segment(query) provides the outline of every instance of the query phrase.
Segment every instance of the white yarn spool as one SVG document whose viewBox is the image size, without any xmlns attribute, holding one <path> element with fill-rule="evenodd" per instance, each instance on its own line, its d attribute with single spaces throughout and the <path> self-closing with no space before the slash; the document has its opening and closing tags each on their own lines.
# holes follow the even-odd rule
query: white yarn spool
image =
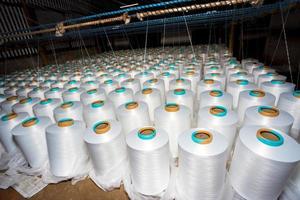
<svg viewBox="0 0 300 200">
<path fill-rule="evenodd" d="M 20 97 L 24 97 L 24 98 L 28 96 L 28 93 L 34 88 L 32 87 L 26 86 L 21 88 L 20 88 L 16 91 L 16 95 Z"/>
<path fill-rule="evenodd" d="M 29 164 L 32 168 L 39 168 L 44 166 L 48 159 L 48 155 L 47 148 L 45 132 L 46 128 L 52 123 L 49 117 L 31 117 L 24 120 L 11 131 L 14 139 L 20 148 L 24 156 Z"/>
<path fill-rule="evenodd" d="M 19 102 L 19 97 L 17 96 L 9 96 L 11 97 L 7 97 L 6 100 L 1 103 L 1 108 L 4 112 L 8 113 L 12 112 L 12 106 Z"/>
<path fill-rule="evenodd" d="M 0 106 L 1 108 L 1 103 L 5 101 L 8 97 L 7 95 L 1 94 L 0 95 Z"/>
<path fill-rule="evenodd" d="M 160 91 L 158 89 L 152 88 L 146 88 L 140 91 L 135 94 L 135 100 L 139 102 L 143 102 L 147 104 L 149 112 L 150 119 L 153 123 L 154 119 L 154 110 L 162 104 L 161 99 Z"/>
<path fill-rule="evenodd" d="M 62 94 L 64 91 L 62 88 L 55 87 L 50 89 L 44 93 L 46 99 L 47 98 L 56 98 L 61 100 L 62 101 L 63 101 Z"/>
<path fill-rule="evenodd" d="M 83 83 L 80 85 L 80 89 L 81 88 L 86 91 L 94 89 L 97 89 L 99 86 L 99 82 L 97 81 L 88 81 Z"/>
<path fill-rule="evenodd" d="M 134 189 L 138 192 L 145 195 L 157 195 L 164 191 L 168 187 L 170 174 L 169 152 L 168 141 L 168 136 L 166 132 L 158 128 L 156 129 L 153 127 L 142 127 L 142 128 L 134 130 L 127 135 L 126 138 L 130 167 L 131 177 Z"/>
<path fill-rule="evenodd" d="M 129 74 L 125 73 L 120 73 L 122 74 L 118 74 L 117 76 L 114 76 L 114 80 L 118 82 L 119 84 L 120 86 L 122 82 L 126 80 L 131 78 L 131 76 Z"/>
<path fill-rule="evenodd" d="M 239 80 L 248 80 L 246 81 L 250 82 L 254 83 L 254 76 L 251 74 L 246 73 L 248 72 L 238 72 L 230 75 L 228 81 L 226 82 L 233 82 Z"/>
<path fill-rule="evenodd" d="M 96 79 L 101 83 L 99 84 L 101 84 L 105 82 L 107 80 L 111 80 L 114 78 L 112 76 L 106 73 L 105 73 L 101 75 Z"/>
<path fill-rule="evenodd" d="M 104 81 L 101 85 L 100 83 L 100 88 L 104 89 L 106 93 L 106 95 L 107 95 L 114 90 L 119 87 L 119 86 L 118 82 L 115 81 L 111 79 Z"/>
<path fill-rule="evenodd" d="M 263 63 L 253 62 L 251 63 L 246 63 L 244 67 L 248 72 L 249 73 L 253 74 L 251 73 L 253 73 L 253 69 L 260 67 L 263 67 Z"/>
<path fill-rule="evenodd" d="M 275 104 L 275 97 L 271 93 L 265 92 L 261 90 L 248 90 L 240 92 L 239 101 L 237 111 L 239 118 L 239 122 L 241 125 L 244 120 L 245 113 L 247 109 L 248 108 L 252 106 L 274 106 Z"/>
<path fill-rule="evenodd" d="M 192 114 L 193 114 L 194 110 L 194 95 L 192 91 L 187 89 L 176 89 L 174 90 L 169 90 L 166 95 L 166 102 L 167 104 L 174 103 L 181 105 L 183 105 L 189 108 Z"/>
<path fill-rule="evenodd" d="M 55 108 L 59 106 L 61 104 L 61 100 L 59 99 L 43 99 L 38 103 L 33 106 L 33 113 L 38 117 L 49 117 L 53 123 L 55 123 L 54 114 L 53 112 Z"/>
<path fill-rule="evenodd" d="M 154 123 L 156 128 L 164 130 L 168 133 L 169 137 L 170 152 L 174 158 L 178 157 L 178 139 L 179 135 L 183 133 L 185 131 L 191 128 L 191 124 L 192 116 L 191 110 L 189 108 L 185 106 L 172 103 L 173 104 L 169 104 L 163 105 L 157 108 L 154 113 Z"/>
<path fill-rule="evenodd" d="M 37 87 L 35 88 L 31 91 L 28 93 L 28 97 L 34 98 L 38 98 L 43 99 L 45 98 L 44 93 L 48 90 L 50 89 L 47 87 Z"/>
<path fill-rule="evenodd" d="M 59 88 L 63 88 L 65 83 L 67 82 L 63 80 L 58 80 L 54 82 L 53 82 L 50 87 L 53 88 L 57 88 L 55 87 Z"/>
<path fill-rule="evenodd" d="M 16 90 L 17 92 L 18 87 L 9 87 L 8 89 L 4 90 L 4 94 L 7 95 L 12 96 L 16 95 Z"/>
<path fill-rule="evenodd" d="M 86 91 L 81 94 L 80 99 L 84 106 L 85 105 L 89 104 L 97 100 L 106 100 L 106 97 L 105 90 L 101 88 L 97 88 L 99 89 L 94 89 Z"/>
<path fill-rule="evenodd" d="M 233 99 L 233 109 L 236 109 L 238 105 L 239 98 L 240 92 L 247 90 L 253 90 L 258 89 L 256 85 L 253 83 L 248 82 L 250 81 L 244 80 L 238 80 L 234 82 L 230 82 L 227 84 L 227 88 L 226 91 L 230 94 L 232 95 Z"/>
<path fill-rule="evenodd" d="M 145 72 L 141 72 L 135 75 L 134 78 L 139 80 L 140 81 L 140 85 L 141 85 L 145 84 L 143 83 L 149 80 L 154 78 L 154 74 L 146 71 Z"/>
<path fill-rule="evenodd" d="M 139 91 L 141 90 L 141 86 L 139 81 L 138 79 L 134 79 L 130 78 L 131 79 L 128 79 L 124 81 L 121 82 L 121 86 L 132 90 L 133 91 L 133 95 L 134 94 Z"/>
<path fill-rule="evenodd" d="M 213 79 L 206 79 L 199 81 L 197 85 L 197 99 L 199 100 L 203 92 L 213 90 L 221 90 L 223 86 L 222 87 L 222 83 Z"/>
<path fill-rule="evenodd" d="M 275 107 L 269 106 L 252 106 L 247 109 L 245 113 L 245 117 L 243 125 L 245 126 L 254 125 L 263 125 L 272 128 L 277 129 L 285 133 L 286 134 L 290 134 L 290 130 L 292 126 L 294 119 L 290 114 L 285 111 L 279 109 Z"/>
<path fill-rule="evenodd" d="M 80 79 L 81 83 L 85 83 L 90 81 L 94 81 L 97 79 L 91 74 L 87 74 Z"/>
<path fill-rule="evenodd" d="M 283 192 L 280 196 L 279 200 L 297 200 L 300 195 L 300 164 L 298 163 L 296 168 L 295 168 L 288 181 L 285 187 Z"/>
<path fill-rule="evenodd" d="M 96 175 L 104 175 L 117 166 L 127 157 L 127 153 L 125 139 L 124 134 L 122 134 L 122 128 L 120 123 L 114 120 L 110 120 L 106 121 L 102 121 L 95 123 L 92 127 L 88 127 L 83 137 L 86 143 Z"/>
<path fill-rule="evenodd" d="M 131 89 L 128 89 L 124 87 L 121 87 L 117 88 L 109 93 L 108 97 L 110 100 L 114 105 L 114 106 L 116 110 L 119 106 L 128 102 L 132 102 L 133 100 L 133 93 Z"/>
<path fill-rule="evenodd" d="M 109 101 L 97 100 L 99 101 L 95 101 L 90 104 L 84 106 L 83 113 L 83 118 L 87 125 L 87 127 L 90 127 L 96 123 L 96 122 L 108 120 L 114 120 L 116 119 L 116 115 L 115 113 L 113 104 Z"/>
<path fill-rule="evenodd" d="M 169 90 L 180 89 L 184 89 L 191 90 L 191 81 L 187 79 L 179 78 L 175 79 L 174 79 L 170 81 Z"/>
<path fill-rule="evenodd" d="M 293 92 L 282 93 L 280 96 L 278 103 L 278 108 L 287 112 L 293 116 L 294 120 L 291 130 L 291 136 L 297 140 L 299 143 L 300 141 L 300 98 L 300 90 L 297 90 Z"/>
<path fill-rule="evenodd" d="M 4 148 L 7 153 L 12 153 L 16 151 L 17 147 L 13 138 L 11 131 L 14 127 L 20 123 L 26 118 L 28 117 L 28 114 L 26 113 L 11 113 L 1 117 L 0 124 L 0 141 Z"/>
<path fill-rule="evenodd" d="M 48 151 L 49 158 L 50 168 L 51 173 L 55 176 L 62 177 L 69 177 L 76 176 L 76 173 L 81 173 L 80 169 L 86 164 L 88 158 L 87 154 L 86 145 L 83 139 L 83 136 L 85 132 L 85 125 L 83 122 L 70 119 L 64 119 L 55 124 L 48 126 L 46 130 L 46 135 Z M 78 162 L 81 159 L 82 163 Z"/>
<path fill-rule="evenodd" d="M 233 187 L 240 195 L 249 200 L 274 200 L 278 198 L 290 174 L 300 159 L 299 154 L 295 154 L 295 152 L 300 152 L 300 146 L 291 137 L 280 131 L 275 129 L 265 128 L 265 126 L 246 126 L 241 129 L 237 141 L 230 169 L 230 177 Z"/>
<path fill-rule="evenodd" d="M 202 128 L 198 128 L 194 129 L 191 129 L 180 135 L 178 140 L 179 144 L 179 160 L 178 177 L 176 181 L 176 188 L 182 199 L 196 200 L 200 199 L 213 200 L 220 199 L 222 195 L 222 191 L 225 183 L 226 168 L 226 164 L 228 153 L 228 143 L 223 135 L 210 129 Z"/>
<path fill-rule="evenodd" d="M 155 79 L 151 79 L 145 82 L 143 85 L 144 88 L 151 88 L 158 89 L 160 91 L 162 103 L 163 102 L 165 101 L 165 85 L 163 80 L 162 79 L 158 79 L 154 78 Z"/>
<path fill-rule="evenodd" d="M 183 73 L 181 77 L 182 78 L 187 79 L 191 81 L 191 90 L 196 94 L 198 82 L 201 80 L 201 74 L 198 73 L 193 71 L 188 71 L 184 73 Z"/>
<path fill-rule="evenodd" d="M 224 92 L 220 90 L 210 90 L 202 93 L 198 102 L 199 104 L 199 109 L 209 106 L 222 106 L 229 110 L 232 109 L 232 95 L 226 92 Z"/>
<path fill-rule="evenodd" d="M 258 78 L 257 84 L 259 88 L 261 88 L 261 84 L 264 82 L 266 82 L 274 80 L 281 80 L 285 81 L 287 77 L 282 75 L 277 74 L 279 73 L 273 72 L 267 72 L 269 73 L 259 75 Z"/>
<path fill-rule="evenodd" d="M 275 73 L 275 69 L 272 69 L 268 67 L 260 66 L 262 67 L 258 67 L 252 70 L 254 71 L 252 73 L 254 76 L 255 83 L 259 82 L 258 81 L 258 79 L 259 75 L 266 74 L 270 72 L 271 72 Z"/>
<path fill-rule="evenodd" d="M 287 82 L 280 80 L 273 80 L 269 82 L 263 82 L 261 86 L 262 90 L 267 91 L 274 95 L 276 98 L 275 105 L 277 105 L 277 103 L 281 94 L 285 92 L 292 92 L 294 90 L 295 86 L 295 84 L 288 82 Z"/>
<path fill-rule="evenodd" d="M 210 107 L 205 107 L 199 110 L 198 115 L 197 127 L 209 128 L 223 135 L 227 140 L 229 145 L 229 149 L 231 149 L 232 145 L 234 144 L 235 138 L 237 132 L 238 118 L 237 114 L 235 112 L 225 108 L 226 107 L 218 106 L 212 106 Z"/>
<path fill-rule="evenodd" d="M 227 83 L 229 82 L 230 78 L 231 75 L 236 74 L 243 74 L 247 73 L 246 70 L 242 69 L 243 68 L 236 66 L 238 67 L 230 68 L 228 69 L 226 75 Z"/>
<path fill-rule="evenodd" d="M 204 69 L 204 75 L 212 73 L 221 73 L 222 75 L 223 71 L 223 70 L 221 66 L 219 65 L 208 65 L 210 66 L 205 66 Z"/>
<path fill-rule="evenodd" d="M 221 90 L 222 89 L 225 89 L 226 85 L 226 76 L 224 74 L 218 73 L 208 73 L 210 74 L 206 74 L 204 77 L 204 80 L 202 81 L 207 80 L 212 80 L 221 82 L 222 86 Z M 215 89 L 217 88 L 213 88 L 211 89 Z M 199 82 L 198 84 L 200 84 Z"/>
<path fill-rule="evenodd" d="M 59 106 L 54 109 L 54 117 L 57 122 L 64 119 L 69 118 L 76 120 L 83 121 L 83 107 L 81 102 L 77 101 L 68 101 L 70 102 L 65 102 L 63 103 Z"/>
<path fill-rule="evenodd" d="M 175 75 L 168 72 L 164 72 L 159 75 L 159 79 L 163 80 L 165 88 L 164 89 L 165 93 L 166 92 L 168 91 L 170 86 L 168 85 L 170 85 L 170 81 L 176 78 L 176 77 Z"/>
<path fill-rule="evenodd" d="M 33 98 L 30 97 L 22 99 L 12 107 L 13 112 L 17 113 L 24 112 L 28 113 L 29 115 L 29 116 L 33 117 L 34 115 L 33 110 L 33 106 L 40 101 L 40 98 Z"/>
<path fill-rule="evenodd" d="M 117 108 L 116 113 L 120 122 L 121 122 L 123 130 L 123 133 L 126 135 L 130 132 L 137 128 L 139 128 L 145 126 L 150 126 L 151 124 L 148 107 L 146 103 L 142 102 L 130 102 L 123 104 Z"/>
<path fill-rule="evenodd" d="M 72 88 L 70 88 L 62 93 L 62 97 L 64 102 L 73 101 L 80 101 L 80 97 L 81 95 L 84 91 L 83 89 L 76 87 Z"/>
<path fill-rule="evenodd" d="M 68 82 L 64 84 L 64 89 L 67 90 L 71 88 L 78 87 L 80 87 L 80 82 L 75 80 L 72 80 L 68 81 Z"/>
</svg>

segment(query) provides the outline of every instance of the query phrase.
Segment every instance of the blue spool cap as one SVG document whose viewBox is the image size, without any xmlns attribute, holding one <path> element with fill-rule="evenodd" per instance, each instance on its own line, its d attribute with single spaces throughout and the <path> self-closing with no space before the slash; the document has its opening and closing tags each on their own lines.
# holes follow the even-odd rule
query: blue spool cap
<svg viewBox="0 0 300 200">
<path fill-rule="evenodd" d="M 227 109 L 225 107 L 221 106 L 212 106 L 209 110 L 210 113 L 215 116 L 222 117 L 227 115 Z"/>
<path fill-rule="evenodd" d="M 154 128 L 150 127 L 145 127 L 147 128 L 143 128 L 138 131 L 138 136 L 140 139 L 147 140 L 153 139 L 156 135 L 156 130 Z"/>
<path fill-rule="evenodd" d="M 213 138 L 212 134 L 210 132 L 203 130 L 200 130 L 193 132 L 191 137 L 192 141 L 198 144 L 207 144 L 211 143 L 211 142 Z"/>
<path fill-rule="evenodd" d="M 257 135 L 256 136 L 259 141 L 269 146 L 277 147 L 278 146 L 282 145 L 284 143 L 284 139 L 281 134 L 277 132 L 274 130 L 262 128 L 257 131 Z"/>
</svg>

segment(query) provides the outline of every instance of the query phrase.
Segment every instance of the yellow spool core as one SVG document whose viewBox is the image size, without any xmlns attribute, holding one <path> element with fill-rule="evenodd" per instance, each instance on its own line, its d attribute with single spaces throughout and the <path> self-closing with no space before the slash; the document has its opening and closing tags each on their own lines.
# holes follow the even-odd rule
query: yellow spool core
<svg viewBox="0 0 300 200">
<path fill-rule="evenodd" d="M 94 132 L 97 134 L 103 134 L 109 131 L 111 127 L 110 128 L 110 123 L 106 121 L 98 123 L 97 123 L 94 128 Z"/>
<path fill-rule="evenodd" d="M 177 104 L 169 104 L 165 105 L 165 110 L 168 112 L 177 112 L 179 109 L 179 105 Z"/>
<path fill-rule="evenodd" d="M 18 97 L 16 96 L 12 96 L 10 97 L 9 97 L 5 100 L 9 101 L 12 101 L 17 100 Z"/>
<path fill-rule="evenodd" d="M 261 115 L 269 117 L 274 117 L 278 116 L 280 112 L 279 111 L 277 108 L 271 107 L 262 106 L 258 108 L 258 111 Z"/>
<path fill-rule="evenodd" d="M 205 79 L 204 82 L 206 84 L 214 84 L 214 80 L 212 79 Z"/>
<path fill-rule="evenodd" d="M 147 88 L 142 90 L 142 94 L 150 94 L 154 91 L 150 88 Z"/>
<path fill-rule="evenodd" d="M 66 120 L 61 120 L 58 122 L 58 126 L 61 127 L 65 127 L 72 126 L 74 124 L 74 120 L 72 119 L 64 119 Z"/>
<path fill-rule="evenodd" d="M 138 103 L 136 102 L 129 102 L 131 103 L 127 103 L 125 106 L 126 108 L 130 110 L 130 109 L 134 109 L 138 107 Z"/>
</svg>

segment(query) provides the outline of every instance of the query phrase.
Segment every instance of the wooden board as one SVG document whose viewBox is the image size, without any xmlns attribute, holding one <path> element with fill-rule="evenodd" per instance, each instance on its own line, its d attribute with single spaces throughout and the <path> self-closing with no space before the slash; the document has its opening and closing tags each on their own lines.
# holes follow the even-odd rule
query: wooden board
<svg viewBox="0 0 300 200">
<path fill-rule="evenodd" d="M 51 184 L 46 187 L 41 191 L 29 199 L 31 200 L 129 200 L 122 186 L 120 189 L 116 189 L 110 192 L 105 192 L 95 185 L 90 179 L 87 179 L 82 181 L 78 182 L 73 186 L 70 181 L 63 182 L 56 184 Z M 12 188 L 4 190 L 0 189 L 0 200 L 26 200 L 21 195 Z"/>
</svg>

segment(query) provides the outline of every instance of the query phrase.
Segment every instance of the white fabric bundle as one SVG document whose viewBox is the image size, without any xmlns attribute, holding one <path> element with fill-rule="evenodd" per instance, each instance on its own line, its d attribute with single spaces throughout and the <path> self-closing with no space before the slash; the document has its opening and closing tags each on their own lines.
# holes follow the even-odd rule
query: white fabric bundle
<svg viewBox="0 0 300 200">
<path fill-rule="evenodd" d="M 132 102 L 133 100 L 133 94 L 132 90 L 124 87 L 121 87 L 117 88 L 109 93 L 108 97 L 110 100 L 114 105 L 115 109 L 116 109 L 121 105 L 128 102 Z"/>
<path fill-rule="evenodd" d="M 198 114 L 198 118 L 197 127 L 209 128 L 221 134 L 227 139 L 228 145 L 228 149 L 230 150 L 234 143 L 237 131 L 238 120 L 238 116 L 235 112 L 225 108 L 226 107 L 218 106 L 214 106 L 210 107 L 205 107 L 199 110 Z"/>
<path fill-rule="evenodd" d="M 80 96 L 84 91 L 83 89 L 76 87 L 72 88 L 70 88 L 62 93 L 62 97 L 64 102 L 73 101 L 80 101 Z"/>
<path fill-rule="evenodd" d="M 197 100 L 199 100 L 203 92 L 213 90 L 221 90 L 222 88 L 223 87 L 221 82 L 211 79 L 206 79 L 199 81 L 197 85 Z"/>
<path fill-rule="evenodd" d="M 33 98 L 30 97 L 22 99 L 12 107 L 13 112 L 17 113 L 24 112 L 28 113 L 30 117 L 31 116 L 34 116 L 33 110 L 33 106 L 40 101 L 40 98 Z"/>
<path fill-rule="evenodd" d="M 162 104 L 161 99 L 161 95 L 159 90 L 154 88 L 146 88 L 140 91 L 135 94 L 135 100 L 139 102 L 143 102 L 147 104 L 149 112 L 150 119 L 153 123 L 154 119 L 154 110 L 159 106 Z"/>
<path fill-rule="evenodd" d="M 49 117 L 53 123 L 55 122 L 53 110 L 61 104 L 61 100 L 59 99 L 54 99 L 48 98 L 50 99 L 46 99 L 42 100 L 38 103 L 33 106 L 33 112 L 35 116 L 40 117 Z"/>
<path fill-rule="evenodd" d="M 106 95 L 104 89 L 100 88 L 95 89 L 89 90 L 87 91 L 82 93 L 80 97 L 80 101 L 84 104 L 82 105 L 86 105 L 98 100 L 104 100 L 102 101 L 106 100 Z"/>
<path fill-rule="evenodd" d="M 164 130 L 168 133 L 169 137 L 170 152 L 174 158 L 178 157 L 178 139 L 179 135 L 183 133 L 185 131 L 191 128 L 192 115 L 191 110 L 187 107 L 185 106 L 172 103 L 173 104 L 169 104 L 163 105 L 157 108 L 156 109 L 154 113 L 154 123 L 156 128 Z"/>
<path fill-rule="evenodd" d="M 54 117 L 57 122 L 60 120 L 67 118 L 70 118 L 76 120 L 83 121 L 83 107 L 81 102 L 77 101 L 68 101 L 70 102 L 65 102 L 63 103 L 59 106 L 54 109 Z"/>
<path fill-rule="evenodd" d="M 247 91 L 242 91 L 239 96 L 239 100 L 237 110 L 238 115 L 239 119 L 239 122 L 241 125 L 244 119 L 244 116 L 247 109 L 248 108 L 254 106 L 258 106 L 262 105 L 267 106 L 274 106 L 275 102 L 275 97 L 270 93 L 259 90 L 245 90 Z"/>
<path fill-rule="evenodd" d="M 93 166 L 93 170 L 90 175 L 95 183 L 105 190 L 109 190 L 115 187 L 119 187 L 121 182 L 125 167 L 125 162 L 127 158 L 127 153 L 125 139 L 124 134 L 122 134 L 122 128 L 120 123 L 114 120 L 110 120 L 104 121 L 97 122 L 92 126 L 87 128 L 86 132 L 84 135 L 84 139 L 86 143 Z"/>
<path fill-rule="evenodd" d="M 283 110 L 279 110 L 278 108 L 269 106 L 252 106 L 247 109 L 245 113 L 245 117 L 243 125 L 245 126 L 254 125 L 263 125 L 272 128 L 280 130 L 286 134 L 290 134 L 290 130 L 292 126 L 294 119 L 290 114 Z"/>
<path fill-rule="evenodd" d="M 278 130 L 270 128 L 267 126 L 245 126 L 240 130 L 238 139 L 237 140 L 229 173 L 231 182 L 234 189 L 242 196 L 248 200 L 273 200 L 277 199 L 283 189 L 286 182 L 300 158 L 299 154 L 295 154 L 295 152 L 300 152 L 300 146 L 288 135 Z"/>
<path fill-rule="evenodd" d="M 120 85 L 123 87 L 131 89 L 133 91 L 133 95 L 134 94 L 139 91 L 141 90 L 141 86 L 139 81 L 138 79 L 134 79 L 130 78 L 131 79 L 128 79 L 124 81 L 122 81 Z"/>
<path fill-rule="evenodd" d="M 153 127 L 141 127 L 140 129 L 136 129 L 130 132 L 126 137 L 126 141 L 128 149 L 129 162 L 130 168 L 130 175 L 132 182 L 133 187 L 137 192 L 145 195 L 149 195 L 153 196 L 158 195 L 163 192 L 167 188 L 169 183 L 170 171 L 168 139 L 168 134 L 164 131 L 158 128 L 156 129 Z"/>
<path fill-rule="evenodd" d="M 183 133 L 179 138 L 179 162 L 178 177 L 176 181 L 176 188 L 178 195 L 177 199 L 185 199 L 194 200 L 203 199 L 212 200 L 221 199 L 223 187 L 224 187 L 226 170 L 226 162 L 228 154 L 228 143 L 223 135 L 210 129 L 200 128 L 191 129 Z"/>
<path fill-rule="evenodd" d="M 202 93 L 198 102 L 199 106 L 199 109 L 209 106 L 222 106 L 228 109 L 232 109 L 232 104 L 233 100 L 232 95 L 226 92 L 224 92 L 220 90 L 210 90 Z"/>
<path fill-rule="evenodd" d="M 45 131 L 48 126 L 52 123 L 49 117 L 31 117 L 24 120 L 18 125 L 14 127 L 11 131 L 14 139 L 20 148 L 24 156 L 29 164 L 32 168 L 43 168 L 48 160 L 48 156 L 46 140 Z"/>
<path fill-rule="evenodd" d="M 244 80 L 238 80 L 234 82 L 230 82 L 227 84 L 227 88 L 226 91 L 230 94 L 232 95 L 233 99 L 233 109 L 236 109 L 238 105 L 239 98 L 240 92 L 247 90 L 252 90 L 257 89 L 257 86 L 253 83 L 248 82 L 250 81 Z"/>
<path fill-rule="evenodd" d="M 300 111 L 299 113 L 300 107 L 300 92 L 298 89 L 297 91 L 284 93 L 281 94 L 278 103 L 278 108 L 287 112 L 293 116 L 294 120 L 291 130 L 291 136 L 297 140 L 299 143 L 300 141 Z"/>
<path fill-rule="evenodd" d="M 10 113 L 10 114 L 2 116 L 0 122 L 0 141 L 4 148 L 7 153 L 14 153 L 17 149 L 17 145 L 16 145 L 12 135 L 11 130 L 17 125 L 22 122 L 25 118 L 29 117 L 27 113 Z"/>
<path fill-rule="evenodd" d="M 143 102 L 129 102 L 119 106 L 116 111 L 117 116 L 122 125 L 124 135 L 125 134 L 126 135 L 130 132 L 137 128 L 145 126 L 150 126 L 151 124 L 148 108 L 147 104 Z"/>
<path fill-rule="evenodd" d="M 70 178 L 86 173 L 86 168 L 88 157 L 86 145 L 83 139 L 83 135 L 85 131 L 85 125 L 83 122 L 70 119 L 64 119 L 55 124 L 48 126 L 46 130 L 46 136 L 50 166 L 50 170 L 53 175 L 59 177 L 63 177 Z"/>
</svg>

